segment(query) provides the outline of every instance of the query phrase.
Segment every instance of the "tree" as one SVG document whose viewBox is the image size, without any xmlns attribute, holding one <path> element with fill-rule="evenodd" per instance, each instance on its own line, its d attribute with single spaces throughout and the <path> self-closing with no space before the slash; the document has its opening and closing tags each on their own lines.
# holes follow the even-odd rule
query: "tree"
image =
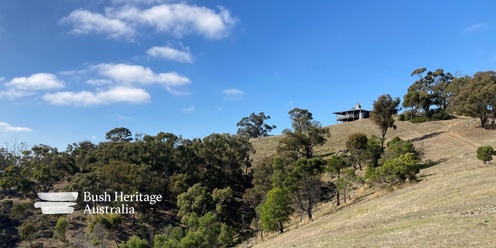
<svg viewBox="0 0 496 248">
<path fill-rule="evenodd" d="M 351 165 L 344 157 L 336 155 L 334 155 L 329 159 L 326 167 L 325 170 L 338 178 L 336 183 L 340 181 L 341 175 L 343 170 Z M 340 191 L 342 191 L 338 189 L 336 193 L 336 198 L 337 202 L 336 205 L 339 206 L 340 204 Z"/>
<path fill-rule="evenodd" d="M 348 190 L 353 184 L 357 177 L 355 173 L 355 170 L 350 168 L 346 168 L 342 170 L 342 176 L 336 181 L 336 185 L 337 193 L 342 192 L 341 196 L 342 195 L 344 203 L 346 203 L 347 196 Z M 339 198 L 339 193 L 336 197 Z"/>
<path fill-rule="evenodd" d="M 270 116 L 264 114 L 264 112 L 260 112 L 259 114 L 252 113 L 249 117 L 243 117 L 237 124 L 238 128 L 237 135 L 243 135 L 247 136 L 251 138 L 258 138 L 268 136 L 268 133 L 277 127 L 274 125 L 271 126 L 265 123 L 266 120 L 270 119 Z"/>
<path fill-rule="evenodd" d="M 447 90 L 454 78 L 454 76 L 450 73 L 445 73 L 443 69 L 438 69 L 434 71 L 428 71 L 426 75 L 422 74 L 428 70 L 425 68 L 420 68 L 415 70 L 411 74 L 411 76 L 417 75 L 419 79 L 412 84 L 408 89 L 407 94 L 404 96 L 403 107 L 407 108 L 411 108 L 411 114 L 410 118 L 413 118 L 413 115 L 417 116 L 419 111 L 422 110 L 427 117 L 431 118 L 433 113 L 437 113 L 441 114 L 440 119 L 444 119 L 443 116 L 446 112 L 449 102 L 449 94 Z M 436 109 L 431 109 L 432 105 L 436 106 Z"/>
<path fill-rule="evenodd" d="M 286 191 L 280 188 L 275 187 L 268 192 L 266 200 L 264 204 L 260 206 L 258 210 L 261 216 L 262 228 L 267 231 L 274 231 L 279 230 L 282 234 L 284 230 L 283 223 L 289 220 L 289 217 L 292 212 L 292 209 L 289 204 L 291 199 Z"/>
<path fill-rule="evenodd" d="M 208 192 L 198 183 L 189 188 L 187 192 L 183 193 L 178 196 L 177 205 L 179 209 L 177 215 L 177 216 L 181 218 L 181 223 L 187 224 L 192 216 L 190 215 L 195 214 L 195 216 L 203 216 L 207 212 L 213 209 L 214 203 L 211 194 Z"/>
<path fill-rule="evenodd" d="M 493 155 L 496 155 L 496 153 L 492 146 L 480 146 L 477 150 L 477 158 L 482 161 L 483 161 L 484 165 L 487 162 L 492 160 Z"/>
<path fill-rule="evenodd" d="M 367 147 L 368 141 L 367 136 L 363 133 L 354 133 L 350 135 L 349 135 L 348 139 L 346 143 L 346 147 L 350 153 L 350 157 L 353 164 L 355 168 L 355 170 L 358 165 L 358 169 L 362 170 L 362 166 L 366 161 L 368 158 L 368 149 L 367 151 L 368 145 Z"/>
<path fill-rule="evenodd" d="M 324 169 L 324 161 L 321 159 L 312 158 L 314 159 L 300 159 L 294 164 L 293 169 L 289 173 L 283 184 L 292 197 L 296 205 L 303 213 L 306 212 L 309 220 L 312 220 L 313 209 L 316 203 L 320 201 L 321 191 L 320 191 L 322 184 L 321 179 L 321 175 Z"/>
<path fill-rule="evenodd" d="M 389 128 L 393 128 L 396 129 L 395 121 L 393 115 L 397 114 L 400 109 L 399 105 L 401 100 L 398 98 L 392 99 L 389 94 L 385 94 L 380 96 L 377 101 L 374 101 L 372 114 L 371 118 L 374 123 L 380 128 L 381 132 L 381 147 L 383 147 L 384 143 L 385 136 Z"/>
<path fill-rule="evenodd" d="M 293 110 L 289 111 L 290 118 L 292 123 L 292 129 L 284 129 L 283 132 L 284 136 L 281 140 L 277 149 L 278 153 L 282 153 L 287 152 L 296 159 L 301 157 L 308 158 L 313 158 L 313 150 L 315 146 L 322 145 L 326 142 L 326 136 L 329 137 L 329 132 L 328 128 L 322 128 L 320 122 L 313 120 L 312 113 L 305 109 L 294 108 Z"/>
<path fill-rule="evenodd" d="M 115 128 L 107 132 L 105 136 L 105 139 L 111 142 L 128 142 L 133 140 L 131 131 L 129 129 L 122 127 L 117 127 L 119 128 Z"/>
<path fill-rule="evenodd" d="M 482 128 L 487 128 L 489 123 L 488 122 L 489 118 L 493 118 L 490 125 L 494 126 L 496 118 L 496 72 L 492 71 L 487 71 L 485 72 L 477 72 L 459 92 L 455 99 L 454 99 L 456 107 L 455 108 L 457 113 L 473 117 L 479 118 L 481 123 Z"/>
</svg>

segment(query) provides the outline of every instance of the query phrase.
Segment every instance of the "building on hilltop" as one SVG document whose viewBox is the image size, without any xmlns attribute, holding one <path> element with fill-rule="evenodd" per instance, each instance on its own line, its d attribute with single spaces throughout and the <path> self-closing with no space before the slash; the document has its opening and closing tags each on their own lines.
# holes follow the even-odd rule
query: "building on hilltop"
<svg viewBox="0 0 496 248">
<path fill-rule="evenodd" d="M 366 110 L 361 108 L 361 104 L 357 103 L 356 107 L 349 110 L 343 111 L 333 112 L 333 114 L 336 114 L 336 123 L 349 122 L 361 119 L 369 118 L 370 116 L 370 112 L 372 111 Z"/>
</svg>

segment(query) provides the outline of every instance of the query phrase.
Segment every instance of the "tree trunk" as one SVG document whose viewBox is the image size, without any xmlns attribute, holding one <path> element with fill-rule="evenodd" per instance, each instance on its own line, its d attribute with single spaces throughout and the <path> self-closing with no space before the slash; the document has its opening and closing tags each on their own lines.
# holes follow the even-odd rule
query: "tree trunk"
<svg viewBox="0 0 496 248">
<path fill-rule="evenodd" d="M 336 205 L 339 206 L 340 206 L 340 194 L 338 189 L 337 192 L 337 198 L 336 196 L 337 201 Z"/>
<path fill-rule="evenodd" d="M 280 233 L 283 233 L 284 229 L 283 228 L 283 223 L 281 222 L 279 222 L 280 228 Z"/>
<path fill-rule="evenodd" d="M 312 203 L 313 202 L 309 201 L 308 209 L 307 210 L 307 214 L 310 221 L 314 220 L 313 219 L 312 216 L 313 218 L 312 213 Z"/>
</svg>

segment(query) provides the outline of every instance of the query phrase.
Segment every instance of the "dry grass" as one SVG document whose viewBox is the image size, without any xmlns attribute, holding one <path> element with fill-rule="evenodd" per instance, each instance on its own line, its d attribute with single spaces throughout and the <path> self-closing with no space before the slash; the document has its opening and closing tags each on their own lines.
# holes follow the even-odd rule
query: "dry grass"
<svg viewBox="0 0 496 248">
<path fill-rule="evenodd" d="M 364 188 L 357 190 L 354 202 L 336 211 L 334 206 L 329 203 L 321 205 L 316 212 L 316 220 L 299 228 L 291 227 L 289 231 L 280 235 L 273 235 L 254 247 L 496 247 L 496 182 L 496 163 L 483 164 L 475 158 L 475 149 L 482 144 L 496 146 L 496 132 L 482 130 L 475 119 L 458 119 L 454 120 L 413 124 L 406 122 L 398 122 L 398 129 L 389 131 L 386 138 L 397 136 L 407 140 L 412 140 L 417 147 L 424 151 L 424 159 L 434 166 L 421 170 L 418 176 L 421 182 L 388 193 L 383 191 L 377 192 Z M 369 120 L 331 126 L 331 138 L 319 152 L 326 153 L 342 150 L 348 135 L 357 131 L 377 135 L 378 131 Z M 271 137 L 270 142 L 264 143 L 264 138 L 253 142 L 256 149 L 262 149 L 266 153 L 273 150 L 274 141 L 278 137 Z"/>
</svg>

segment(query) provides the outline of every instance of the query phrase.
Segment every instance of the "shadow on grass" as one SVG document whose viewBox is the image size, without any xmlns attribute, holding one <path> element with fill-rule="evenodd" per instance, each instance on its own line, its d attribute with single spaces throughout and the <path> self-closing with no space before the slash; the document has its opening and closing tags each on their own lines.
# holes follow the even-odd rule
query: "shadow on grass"
<svg viewBox="0 0 496 248">
<path fill-rule="evenodd" d="M 446 133 L 444 131 L 442 132 L 433 132 L 429 134 L 426 134 L 422 136 L 418 137 L 408 140 L 408 141 L 413 142 L 421 141 L 427 139 L 435 137 L 441 134 Z"/>
<path fill-rule="evenodd" d="M 448 158 L 440 158 L 442 159 L 435 160 L 431 160 L 429 159 L 424 162 L 426 163 L 421 164 L 421 167 L 419 168 L 423 169 L 428 168 L 433 166 L 438 165 L 449 160 Z"/>
</svg>

